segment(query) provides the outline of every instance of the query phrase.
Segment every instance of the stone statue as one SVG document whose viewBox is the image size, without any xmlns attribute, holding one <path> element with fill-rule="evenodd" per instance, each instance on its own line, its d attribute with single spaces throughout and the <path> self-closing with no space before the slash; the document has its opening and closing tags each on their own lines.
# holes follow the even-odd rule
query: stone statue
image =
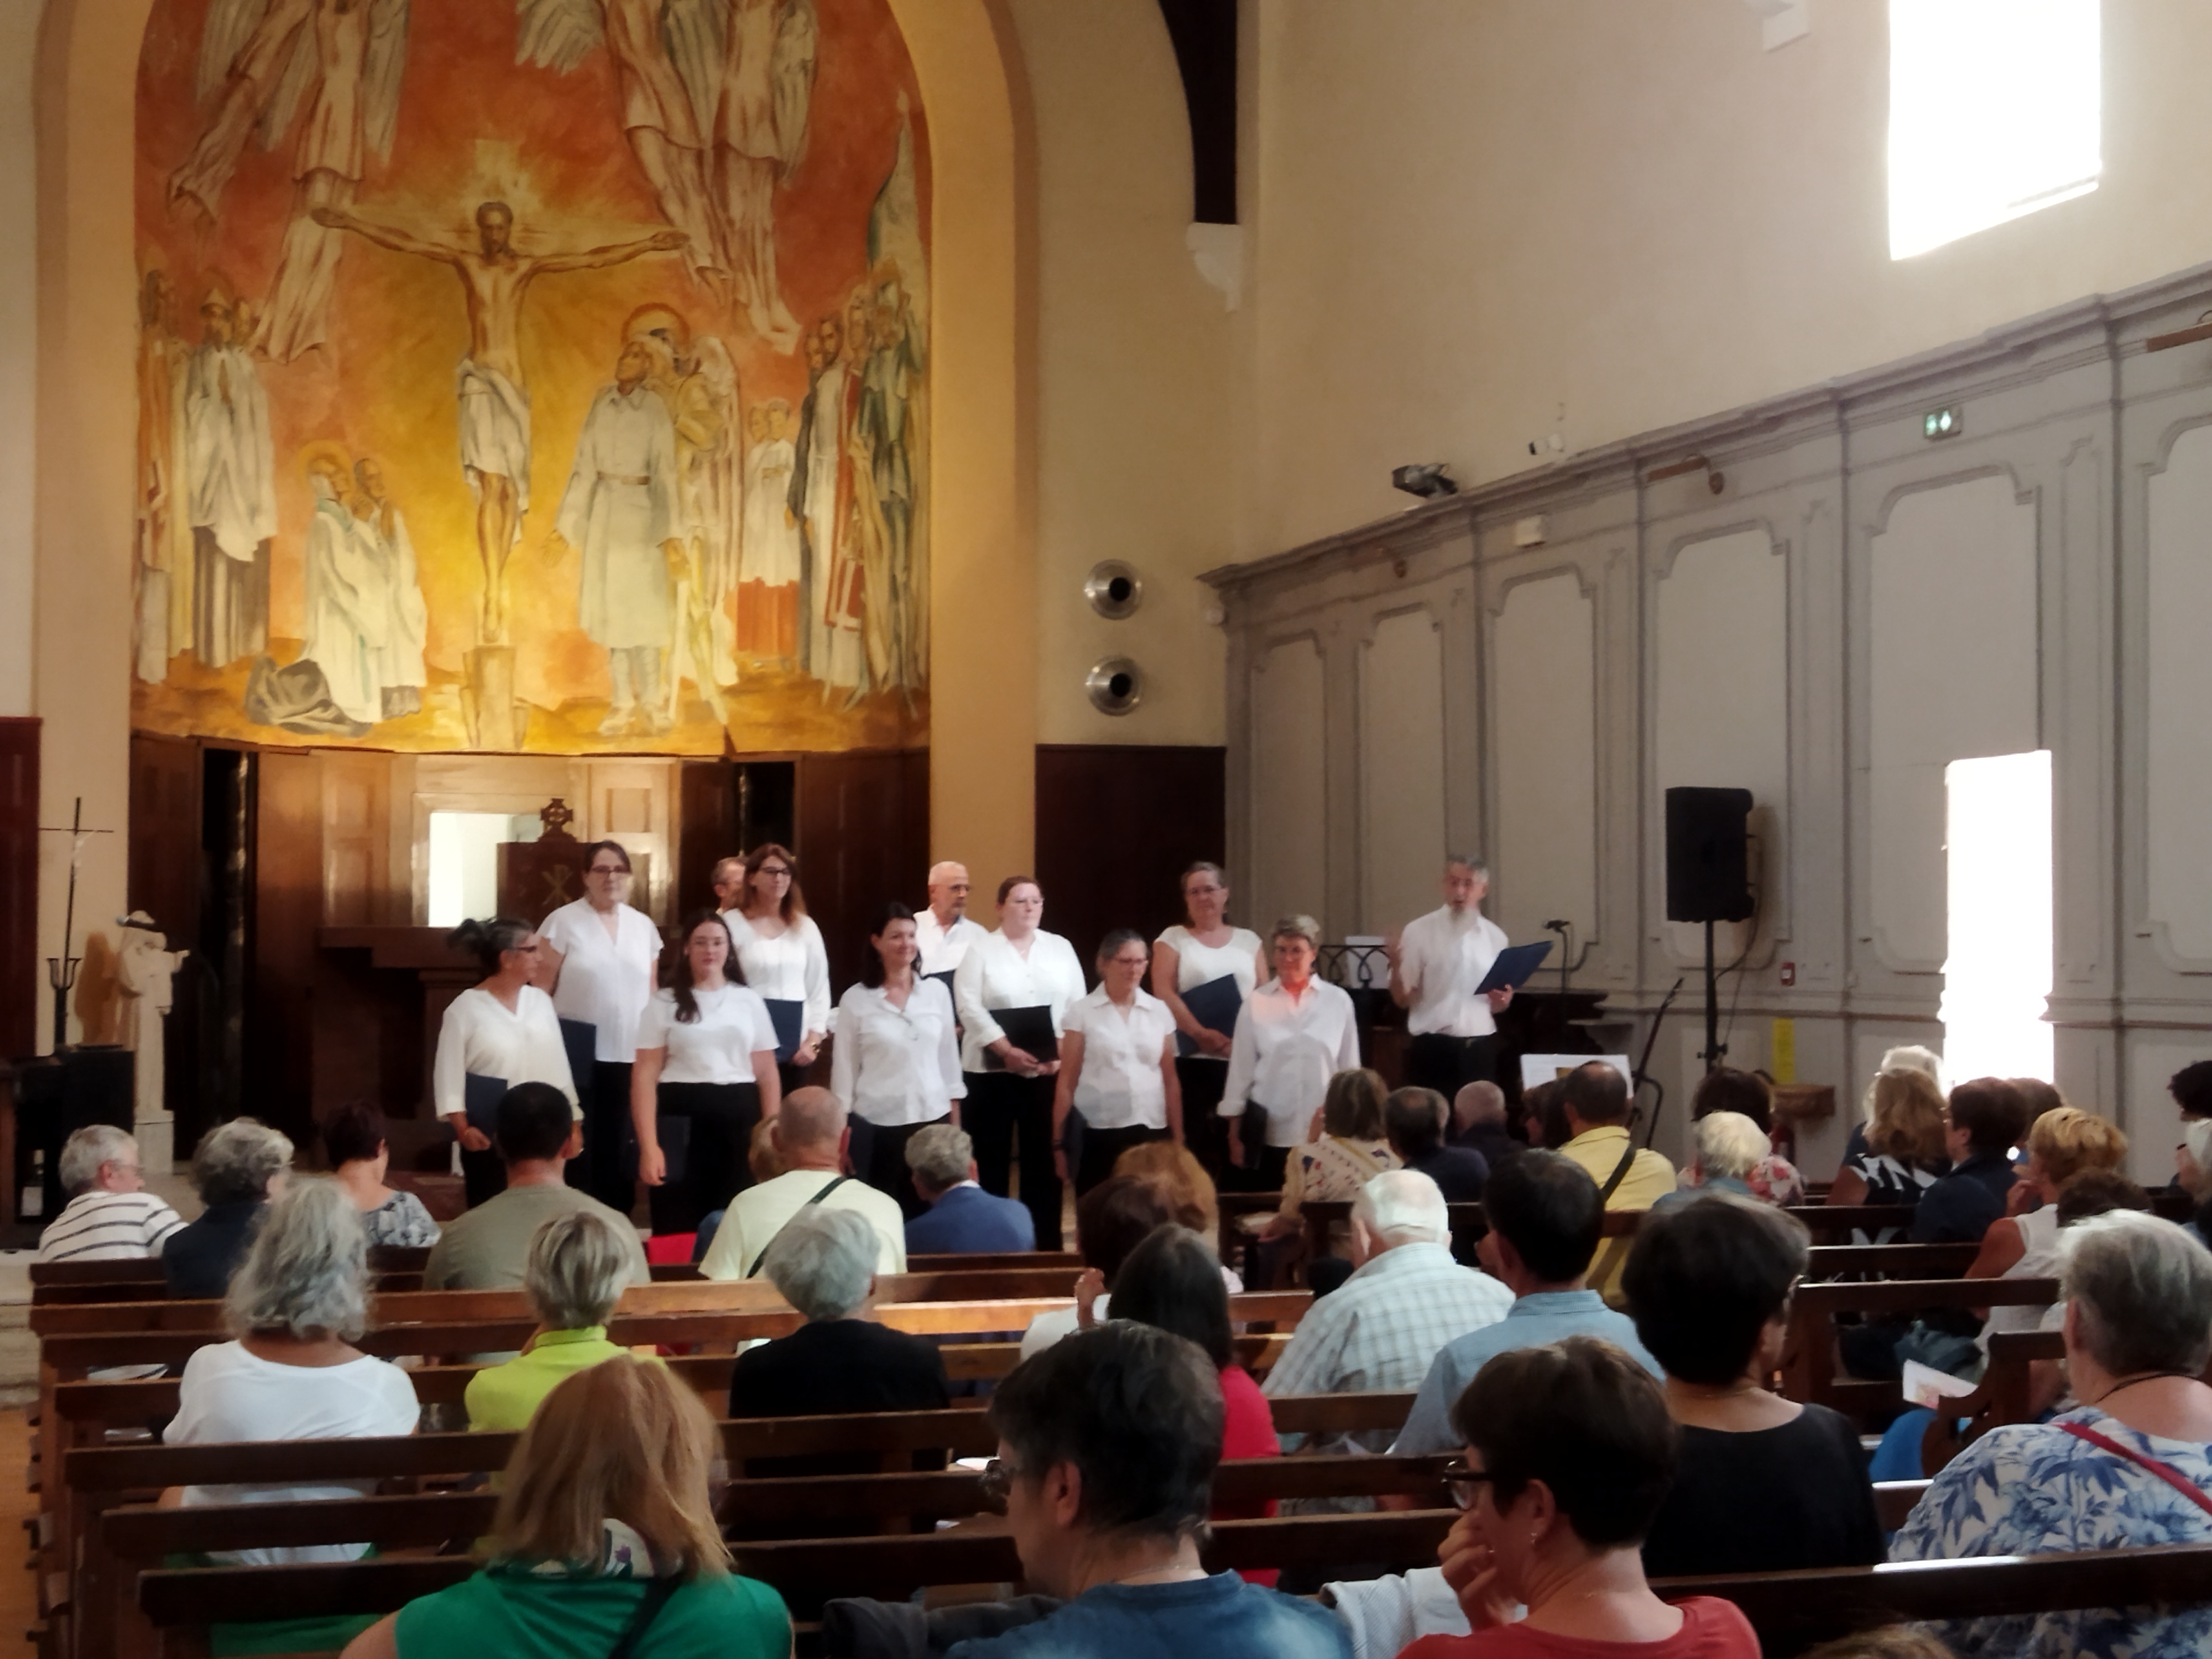
<svg viewBox="0 0 2212 1659">
<path fill-rule="evenodd" d="M 152 1161 L 152 1155 L 143 1151 L 149 1126 L 160 1128 L 159 1139 L 166 1144 L 173 1133 L 172 1120 L 166 1106 L 163 1055 L 164 1021 L 173 1003 L 173 977 L 190 951 L 167 950 L 165 936 L 144 911 L 135 911 L 118 921 L 122 930 L 117 963 L 117 986 L 126 1004 L 118 1023 L 123 1044 L 135 1051 L 136 1097 L 134 1115 L 143 1155 Z"/>
</svg>

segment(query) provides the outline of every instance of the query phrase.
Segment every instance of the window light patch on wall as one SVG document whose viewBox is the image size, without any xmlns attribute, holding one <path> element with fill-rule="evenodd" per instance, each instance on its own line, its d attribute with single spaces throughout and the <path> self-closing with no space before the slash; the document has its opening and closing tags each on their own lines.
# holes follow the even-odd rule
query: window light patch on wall
<svg viewBox="0 0 2212 1659">
<path fill-rule="evenodd" d="M 1890 0 L 1890 110 L 1888 166 L 1891 257 L 1904 258 L 2095 190 L 2100 169 L 2100 0 Z"/>
</svg>

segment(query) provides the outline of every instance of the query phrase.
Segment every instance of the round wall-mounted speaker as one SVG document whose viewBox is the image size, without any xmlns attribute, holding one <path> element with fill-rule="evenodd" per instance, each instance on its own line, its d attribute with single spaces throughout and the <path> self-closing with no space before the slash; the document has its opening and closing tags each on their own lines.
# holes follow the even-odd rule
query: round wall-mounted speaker
<svg viewBox="0 0 2212 1659">
<path fill-rule="evenodd" d="M 1092 705 L 1106 714 L 1119 716 L 1132 713 L 1139 704 L 1143 692 L 1143 672 L 1133 660 L 1125 657 L 1113 656 L 1102 659 L 1091 668 L 1084 684 Z"/>
<path fill-rule="evenodd" d="M 1083 586 L 1085 598 L 1097 613 L 1109 619 L 1123 619 L 1134 613 L 1142 601 L 1143 586 L 1141 578 L 1133 568 L 1119 561 L 1103 561 L 1092 568 Z"/>
</svg>

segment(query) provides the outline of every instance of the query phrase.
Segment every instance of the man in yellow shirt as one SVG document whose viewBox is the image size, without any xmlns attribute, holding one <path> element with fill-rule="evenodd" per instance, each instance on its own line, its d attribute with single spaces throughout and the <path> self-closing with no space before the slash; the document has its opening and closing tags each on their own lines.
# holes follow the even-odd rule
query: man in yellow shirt
<svg viewBox="0 0 2212 1659">
<path fill-rule="evenodd" d="M 503 1364 L 485 1368 L 469 1382 L 465 1397 L 470 1429 L 480 1431 L 518 1431 L 526 1426 L 538 1405 L 562 1380 L 627 1350 L 606 1340 L 606 1326 L 629 1279 L 630 1248 L 635 1243 L 595 1207 L 561 1214 L 542 1224 L 531 1239 L 525 1272 L 525 1291 L 540 1325 L 526 1352 Z"/>
<path fill-rule="evenodd" d="M 1630 1100 L 1626 1079 L 1609 1064 L 1599 1060 L 1579 1066 L 1561 1082 L 1561 1097 L 1571 1137 L 1560 1152 L 1584 1169 L 1599 1185 L 1607 1211 L 1644 1211 L 1676 1185 L 1676 1170 L 1665 1158 L 1650 1150 L 1633 1148 L 1627 1124 Z M 1626 1237 L 1605 1240 L 1588 1275 L 1588 1285 L 1613 1304 L 1620 1303 L 1619 1279 L 1632 1241 Z"/>
</svg>

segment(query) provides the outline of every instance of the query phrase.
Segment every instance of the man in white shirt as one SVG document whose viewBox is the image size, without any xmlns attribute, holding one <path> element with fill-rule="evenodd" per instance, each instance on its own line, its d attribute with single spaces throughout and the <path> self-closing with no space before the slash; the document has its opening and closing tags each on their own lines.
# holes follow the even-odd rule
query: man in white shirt
<svg viewBox="0 0 2212 1659">
<path fill-rule="evenodd" d="M 741 1191 L 730 1203 L 700 1268 L 708 1279 L 732 1280 L 755 1277 L 769 1245 L 787 1221 L 811 1205 L 856 1211 L 867 1219 L 878 1236 L 880 1247 L 876 1271 L 880 1274 L 902 1273 L 906 1267 L 904 1218 L 897 1200 L 846 1173 L 849 1132 L 846 1108 L 826 1089 L 807 1086 L 786 1096 L 773 1122 L 772 1139 L 787 1170 L 784 1175 Z"/>
<path fill-rule="evenodd" d="M 716 896 L 718 911 L 726 915 L 739 909 L 744 897 L 745 884 L 744 860 L 741 857 L 730 856 L 719 860 L 713 871 L 710 885 Z"/>
<path fill-rule="evenodd" d="M 1451 1101 L 1467 1083 L 1492 1079 L 1496 1016 L 1510 1004 L 1513 994 L 1510 987 L 1482 994 L 1476 989 L 1509 941 L 1504 931 L 1480 913 L 1480 905 L 1487 890 L 1487 868 L 1480 860 L 1455 854 L 1447 860 L 1443 881 L 1444 906 L 1406 925 L 1386 947 L 1391 969 L 1389 990 L 1395 1004 L 1409 1011 L 1405 1084 L 1430 1088 Z"/>
<path fill-rule="evenodd" d="M 971 945 L 987 936 L 988 931 L 963 914 L 972 885 L 966 866 L 949 860 L 933 866 L 927 876 L 928 906 L 915 917 L 920 956 L 916 971 L 925 977 L 949 973 L 957 969 Z"/>
<path fill-rule="evenodd" d="M 67 1205 L 41 1234 L 34 1260 L 39 1262 L 157 1257 L 168 1237 L 184 1224 L 175 1211 L 158 1196 L 144 1191 L 137 1146 L 132 1135 L 112 1125 L 95 1124 L 76 1131 L 58 1155 L 58 1175 L 63 1186 L 71 1195 Z"/>
</svg>

